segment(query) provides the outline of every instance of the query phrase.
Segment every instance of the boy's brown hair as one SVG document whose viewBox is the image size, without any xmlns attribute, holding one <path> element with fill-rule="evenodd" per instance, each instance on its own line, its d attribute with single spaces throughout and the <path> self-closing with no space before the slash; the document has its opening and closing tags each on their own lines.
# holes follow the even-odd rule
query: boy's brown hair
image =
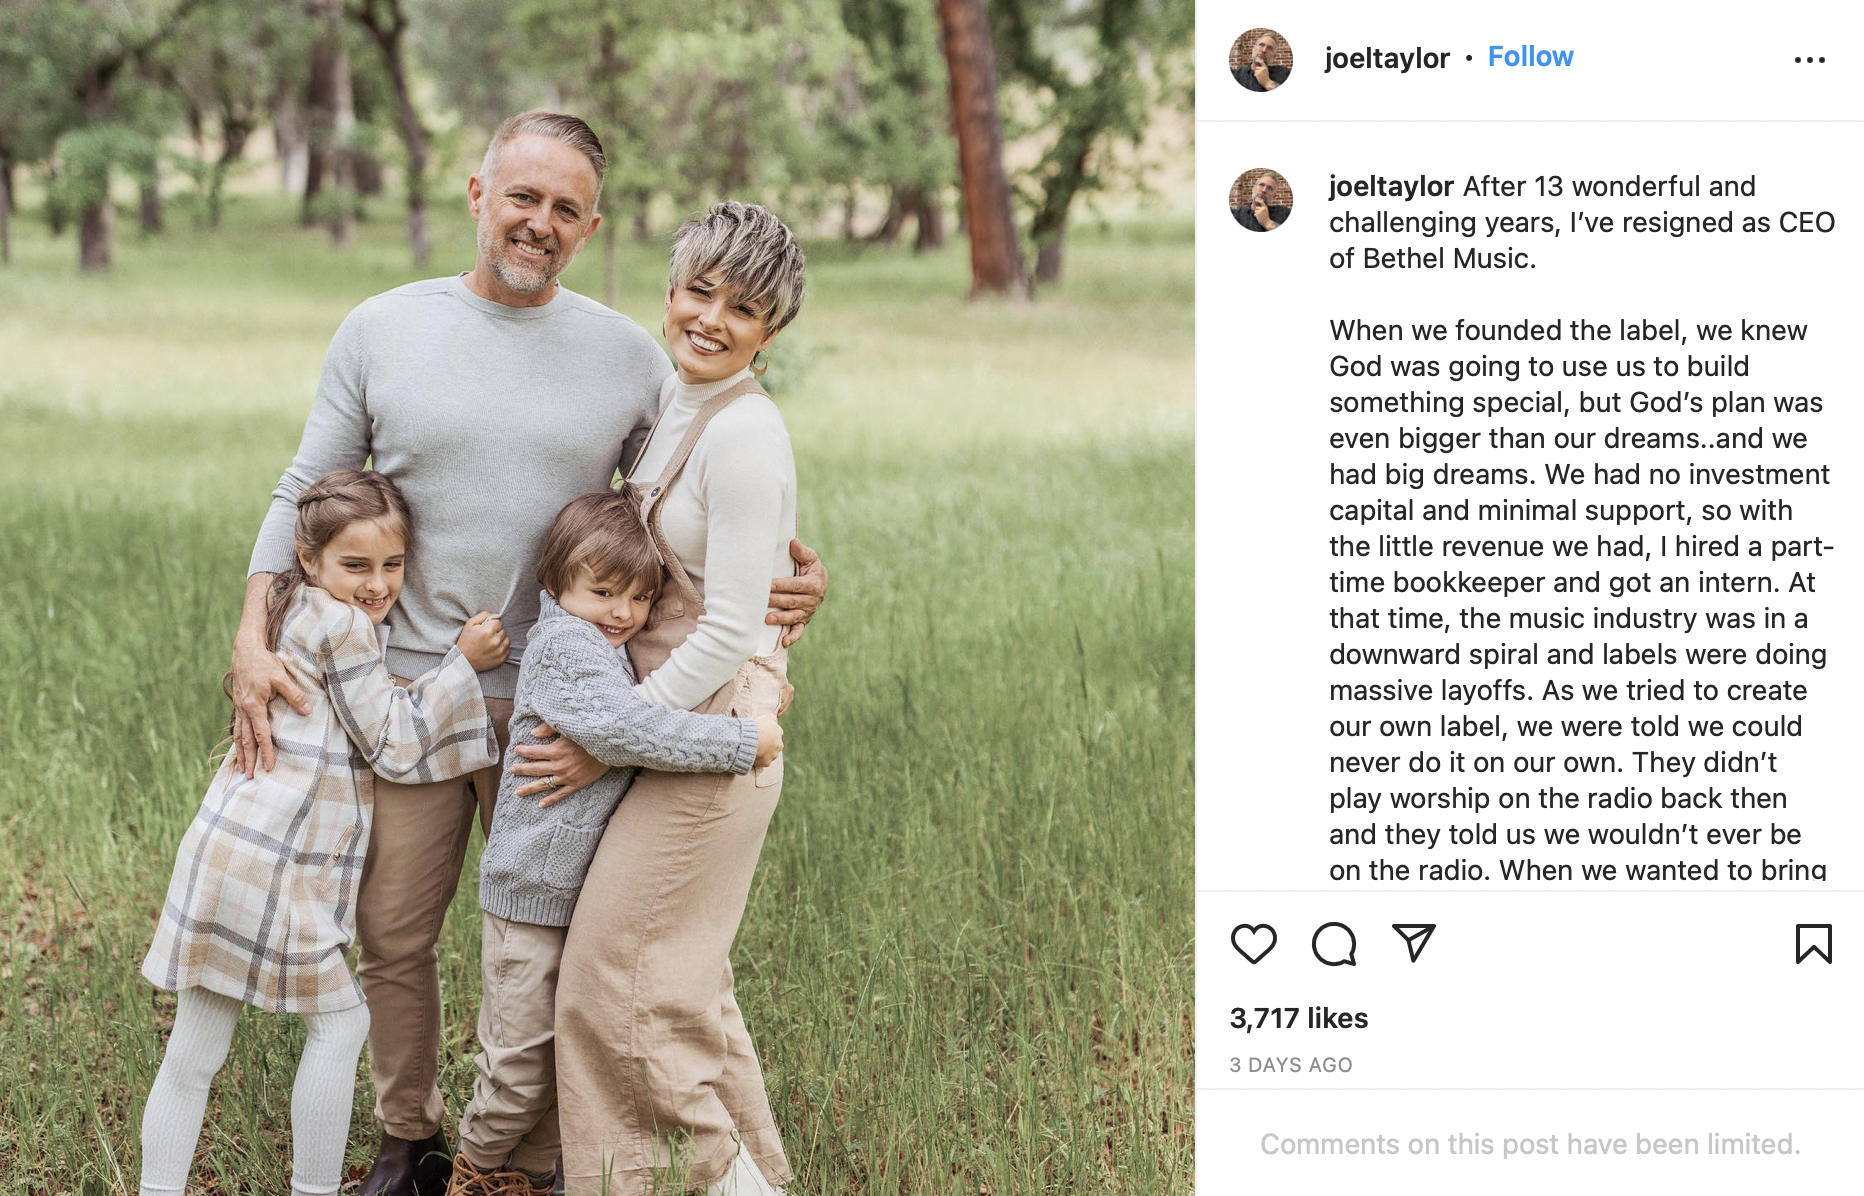
<svg viewBox="0 0 1864 1196">
<path fill-rule="evenodd" d="M 575 581 L 578 570 L 586 568 L 595 578 L 623 583 L 644 583 L 657 592 L 665 580 L 662 562 L 644 522 L 639 489 L 625 482 L 620 488 L 582 495 L 565 505 L 556 516 L 543 544 L 536 573 L 537 583 L 556 597 Z"/>
</svg>

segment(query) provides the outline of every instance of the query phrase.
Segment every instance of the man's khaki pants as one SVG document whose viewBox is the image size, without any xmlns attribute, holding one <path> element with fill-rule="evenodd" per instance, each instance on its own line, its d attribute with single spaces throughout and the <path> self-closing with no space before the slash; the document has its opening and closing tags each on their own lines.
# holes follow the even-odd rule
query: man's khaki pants
<svg viewBox="0 0 1864 1196">
<path fill-rule="evenodd" d="M 448 907 L 456 891 L 476 810 L 483 828 L 489 829 L 502 767 L 492 766 L 461 778 L 428 784 L 396 784 L 376 779 L 372 832 L 358 896 L 357 917 L 359 948 L 357 973 L 370 1009 L 370 1067 L 377 1095 L 375 1114 L 387 1134 L 416 1141 L 436 1133 L 447 1117 L 437 1084 L 441 1010 L 436 946 Z M 502 757 L 509 748 L 510 700 L 486 698 Z"/>
</svg>

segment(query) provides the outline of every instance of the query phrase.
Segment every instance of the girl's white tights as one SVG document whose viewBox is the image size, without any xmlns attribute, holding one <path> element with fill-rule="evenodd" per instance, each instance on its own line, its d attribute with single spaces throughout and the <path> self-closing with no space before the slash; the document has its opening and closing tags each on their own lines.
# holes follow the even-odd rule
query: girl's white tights
<svg viewBox="0 0 1864 1196">
<path fill-rule="evenodd" d="M 180 990 L 175 1026 L 148 1099 L 142 1124 L 141 1196 L 179 1196 L 184 1190 L 202 1125 L 210 1084 L 226 1057 L 243 1003 L 202 988 Z M 293 1144 L 292 1196 L 327 1196 L 338 1192 L 352 1105 L 357 1062 L 368 1032 L 369 1016 L 366 1004 L 339 1011 L 304 1015 L 309 1034 L 293 1086 L 291 1117 Z"/>
</svg>

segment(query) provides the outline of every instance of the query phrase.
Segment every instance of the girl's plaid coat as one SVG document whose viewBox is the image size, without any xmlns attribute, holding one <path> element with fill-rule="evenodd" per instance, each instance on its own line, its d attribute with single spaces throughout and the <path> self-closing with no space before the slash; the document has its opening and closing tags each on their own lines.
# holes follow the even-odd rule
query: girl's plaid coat
<svg viewBox="0 0 1864 1196">
<path fill-rule="evenodd" d="M 228 756 L 183 839 L 143 974 L 161 989 L 201 986 L 269 1011 L 302 1013 L 348 1009 L 364 999 L 343 958 L 355 936 L 355 901 L 370 833 L 375 776 L 414 784 L 451 778 L 498 763 L 497 741 L 475 672 L 456 647 L 434 669 L 405 688 L 395 685 L 383 659 L 389 629 L 371 626 L 365 613 L 308 584 L 297 595 L 280 637 L 278 653 L 311 705 L 306 716 L 275 700 L 270 714 L 277 766 L 255 778 L 238 773 Z"/>
</svg>

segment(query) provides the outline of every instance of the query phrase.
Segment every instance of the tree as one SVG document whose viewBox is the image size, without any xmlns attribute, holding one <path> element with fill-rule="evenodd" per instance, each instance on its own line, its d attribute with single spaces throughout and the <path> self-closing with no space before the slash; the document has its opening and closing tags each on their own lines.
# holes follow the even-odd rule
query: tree
<svg viewBox="0 0 1864 1196">
<path fill-rule="evenodd" d="M 44 51 L 59 15 L 40 8 L 0 7 L 0 266 L 11 262 L 11 219 L 17 209 L 16 169 L 50 156 L 59 129 L 74 120 L 74 97 L 52 58 Z"/>
<path fill-rule="evenodd" d="M 36 52 L 51 64 L 68 102 L 57 105 L 58 167 L 54 204 L 78 211 L 80 270 L 97 273 L 110 268 L 115 212 L 110 197 L 111 174 L 116 167 L 145 161 L 152 152 L 150 133 L 119 100 L 118 91 L 127 67 L 141 63 L 161 44 L 175 35 L 203 0 L 150 0 L 146 3 L 59 5 L 43 8 L 33 29 Z"/>
<path fill-rule="evenodd" d="M 511 0 L 409 0 L 415 56 L 436 85 L 441 105 L 455 112 L 463 123 L 488 131 L 526 106 L 524 97 L 543 92 L 543 80 L 532 68 L 531 56 L 517 41 L 517 27 L 525 5 Z M 576 13 L 582 8 L 582 0 L 573 0 L 566 13 Z M 566 39 L 561 31 L 550 39 L 553 45 Z"/>
<path fill-rule="evenodd" d="M 617 299 L 616 253 L 623 220 L 632 217 L 636 237 L 645 239 L 654 198 L 665 195 L 685 209 L 731 195 L 752 198 L 785 195 L 801 210 L 821 197 L 822 137 L 831 79 L 851 48 L 831 0 L 795 0 L 781 5 L 709 7 L 650 0 L 621 5 L 609 0 L 535 0 L 513 10 L 510 42 L 534 49 L 522 65 L 551 103 L 584 115 L 601 137 L 609 163 L 602 202 L 609 301 Z"/>
<path fill-rule="evenodd" d="M 853 100 L 836 121 L 836 131 L 847 144 L 853 172 L 888 188 L 888 212 L 874 239 L 886 245 L 895 244 L 909 218 L 916 224 L 914 252 L 942 247 L 945 239 L 942 194 L 952 181 L 955 167 L 951 133 L 951 110 L 944 94 L 945 77 L 936 12 L 916 0 L 840 0 L 842 19 L 866 53 L 851 66 Z"/>
<path fill-rule="evenodd" d="M 306 0 L 306 12 L 315 30 L 310 56 L 307 111 L 308 156 L 301 222 L 306 228 L 321 222 L 328 224 L 334 244 L 346 246 L 353 240 L 355 179 L 349 144 L 355 124 L 354 100 L 350 61 L 336 0 Z"/>
<path fill-rule="evenodd" d="M 425 268 L 430 254 L 426 220 L 426 174 L 429 151 L 429 136 L 412 97 L 405 44 L 409 21 L 403 0 L 350 0 L 348 13 L 370 36 L 380 51 L 394 91 L 397 107 L 396 123 L 406 155 L 405 182 L 410 248 L 416 265 Z"/>
<path fill-rule="evenodd" d="M 1082 7 L 1059 0 L 991 0 L 1009 76 L 1034 87 L 1043 99 L 1043 123 L 1058 130 L 1032 175 L 1030 234 L 1037 247 L 1036 283 L 1059 281 L 1067 222 L 1077 197 L 1106 184 L 1102 166 L 1108 141 L 1119 139 L 1136 144 L 1143 136 L 1150 116 L 1152 96 L 1141 66 L 1145 50 L 1179 45 L 1190 35 L 1190 4 L 1182 0 L 1094 0 Z M 1089 38 L 1078 56 L 1084 64 L 1074 69 L 1065 66 L 1054 44 L 1070 32 Z"/>
<path fill-rule="evenodd" d="M 158 63 L 182 102 L 185 119 L 196 146 L 196 160 L 188 167 L 202 190 L 209 228 L 220 226 L 226 182 L 243 157 L 249 138 L 266 122 L 280 93 L 302 85 L 301 62 L 308 51 L 310 32 L 304 13 L 291 4 L 258 6 L 222 2 L 203 9 L 192 24 L 189 37 L 174 40 L 163 50 Z M 207 144 L 210 122 L 218 132 L 218 152 L 210 157 Z M 281 160 L 290 154 L 290 140 L 281 133 L 277 140 Z"/>
<path fill-rule="evenodd" d="M 952 121 L 958 144 L 965 221 L 970 240 L 972 271 L 971 295 L 1021 293 L 1026 290 L 1024 265 L 1012 210 L 1010 186 L 1003 166 L 1001 122 L 998 110 L 994 43 L 983 0 L 936 0 L 948 68 Z"/>
</svg>

